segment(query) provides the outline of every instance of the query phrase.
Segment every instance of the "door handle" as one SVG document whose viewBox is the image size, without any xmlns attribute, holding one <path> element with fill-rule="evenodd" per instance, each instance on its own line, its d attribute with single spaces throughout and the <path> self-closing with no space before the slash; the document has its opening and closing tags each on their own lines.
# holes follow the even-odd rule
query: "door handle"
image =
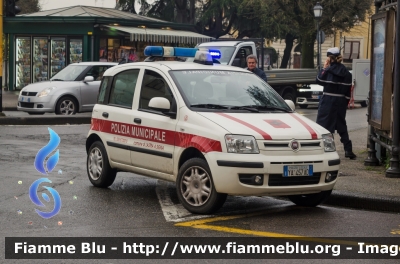
<svg viewBox="0 0 400 264">
<path fill-rule="evenodd" d="M 103 117 L 108 118 L 109 114 L 110 113 L 104 112 L 102 114 Z"/>
<path fill-rule="evenodd" d="M 141 124 L 141 119 L 139 118 L 134 118 L 134 122 L 140 124 Z"/>
</svg>

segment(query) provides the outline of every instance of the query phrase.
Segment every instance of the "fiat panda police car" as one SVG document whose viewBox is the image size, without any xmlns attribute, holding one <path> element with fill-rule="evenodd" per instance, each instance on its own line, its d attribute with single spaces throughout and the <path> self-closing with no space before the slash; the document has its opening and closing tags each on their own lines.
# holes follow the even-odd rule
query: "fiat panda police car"
<svg viewBox="0 0 400 264">
<path fill-rule="evenodd" d="M 298 206 L 317 206 L 329 196 L 336 182 L 340 162 L 332 135 L 324 128 L 295 112 L 293 102 L 284 100 L 265 82 L 249 71 L 239 68 L 217 64 L 219 51 L 210 52 L 216 57 L 212 58 L 209 51 L 195 49 L 151 46 L 145 48 L 145 55 L 149 56 L 144 62 L 123 64 L 109 69 L 105 73 L 99 90 L 98 101 L 93 110 L 90 130 L 86 141 L 88 178 L 94 186 L 106 188 L 114 182 L 117 172 L 131 172 L 176 183 L 177 194 L 181 203 L 189 212 L 203 214 L 210 213 L 220 208 L 228 195 L 257 196 L 286 196 Z M 156 61 L 156 57 L 195 57 L 194 62 Z"/>
</svg>

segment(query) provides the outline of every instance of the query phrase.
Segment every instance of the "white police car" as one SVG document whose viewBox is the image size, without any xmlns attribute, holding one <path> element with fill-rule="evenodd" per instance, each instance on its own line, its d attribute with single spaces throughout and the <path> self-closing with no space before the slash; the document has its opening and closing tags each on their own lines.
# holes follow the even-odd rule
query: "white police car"
<svg viewBox="0 0 400 264">
<path fill-rule="evenodd" d="M 329 196 L 336 181 L 340 162 L 332 136 L 327 130 L 295 112 L 293 102 L 284 100 L 266 83 L 249 71 L 239 68 L 217 64 L 212 66 L 212 57 L 208 52 L 195 49 L 152 46 L 144 50 L 149 62 L 130 63 L 116 66 L 106 71 L 99 92 L 98 101 L 93 110 L 91 126 L 86 143 L 87 155 L 87 172 L 90 180 L 94 186 L 106 188 L 114 182 L 117 172 L 124 171 L 175 182 L 179 199 L 186 209 L 194 213 L 210 213 L 220 208 L 228 195 L 286 196 L 297 205 L 316 206 Z M 194 62 L 154 61 L 157 56 L 195 56 Z"/>
</svg>

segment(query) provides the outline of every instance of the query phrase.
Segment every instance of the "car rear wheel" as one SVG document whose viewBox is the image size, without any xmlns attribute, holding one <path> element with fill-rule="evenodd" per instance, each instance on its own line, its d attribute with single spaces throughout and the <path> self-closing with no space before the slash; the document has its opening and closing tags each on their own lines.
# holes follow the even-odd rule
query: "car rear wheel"
<svg viewBox="0 0 400 264">
<path fill-rule="evenodd" d="M 330 191 L 323 191 L 319 193 L 300 195 L 294 195 L 288 196 L 289 200 L 293 202 L 295 204 L 299 206 L 314 207 L 324 202 L 330 195 L 332 191 L 333 190 L 328 190 Z"/>
<path fill-rule="evenodd" d="M 109 163 L 107 154 L 103 143 L 99 141 L 95 141 L 91 146 L 88 153 L 87 160 L 87 173 L 90 181 L 94 186 L 102 188 L 106 188 L 113 184 L 114 180 L 115 180 L 117 171 L 114 169 L 112 169 Z"/>
<path fill-rule="evenodd" d="M 59 100 L 56 105 L 56 114 L 61 115 L 72 115 L 76 114 L 78 105 L 75 99 L 69 96 L 65 96 L 60 99 Z"/>
<path fill-rule="evenodd" d="M 304 104 L 303 104 L 299 104 L 299 106 L 301 109 L 305 109 L 309 106 Z"/>
<path fill-rule="evenodd" d="M 368 100 L 364 100 L 366 101 L 363 101 L 360 103 L 361 107 L 367 107 L 368 105 Z"/>
<path fill-rule="evenodd" d="M 184 163 L 179 170 L 176 185 L 178 198 L 184 207 L 190 212 L 198 214 L 206 214 L 214 212 L 223 206 L 228 194 L 217 193 L 214 187 L 211 172 L 207 163 L 204 159 L 198 158 L 192 158 Z"/>
</svg>

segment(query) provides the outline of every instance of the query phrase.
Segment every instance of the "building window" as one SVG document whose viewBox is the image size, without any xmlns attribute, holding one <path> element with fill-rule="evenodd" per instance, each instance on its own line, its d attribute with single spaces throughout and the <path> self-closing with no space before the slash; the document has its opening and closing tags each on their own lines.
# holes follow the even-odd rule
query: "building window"
<svg viewBox="0 0 400 264">
<path fill-rule="evenodd" d="M 343 56 L 344 62 L 352 62 L 353 59 L 359 59 L 360 51 L 360 42 L 358 41 L 345 41 L 344 45 L 344 49 Z"/>
</svg>

